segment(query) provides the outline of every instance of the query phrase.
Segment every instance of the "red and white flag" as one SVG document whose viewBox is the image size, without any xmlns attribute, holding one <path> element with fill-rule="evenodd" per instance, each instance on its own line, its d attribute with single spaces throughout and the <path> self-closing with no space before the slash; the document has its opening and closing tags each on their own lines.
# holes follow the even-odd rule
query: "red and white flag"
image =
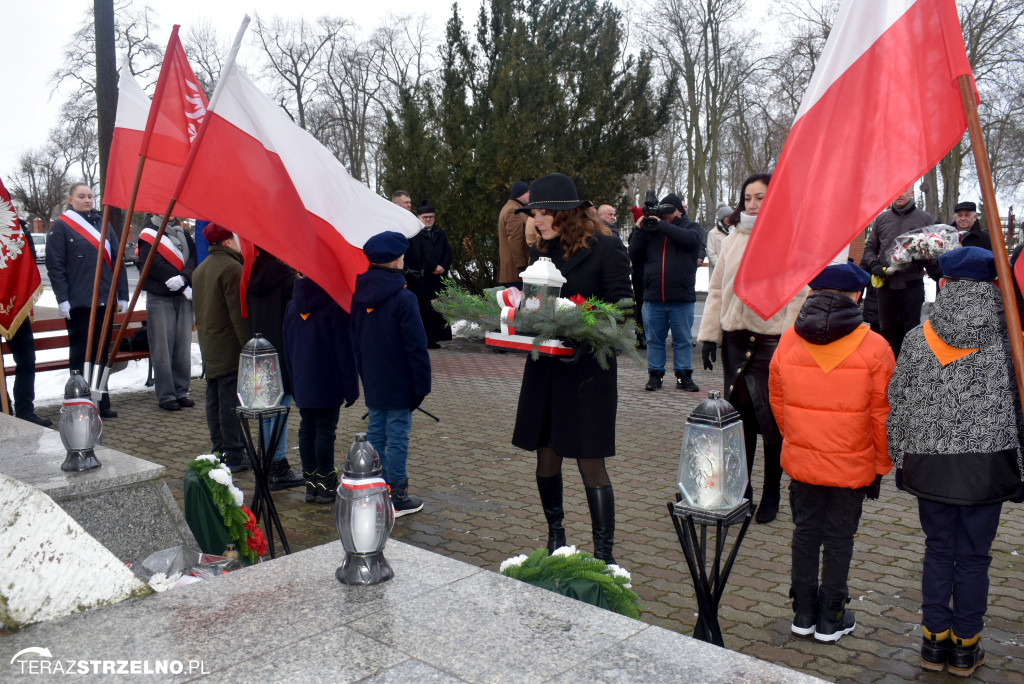
<svg viewBox="0 0 1024 684">
<path fill-rule="evenodd" d="M 423 227 L 419 220 L 410 212 L 377 195 L 369 187 L 351 177 L 342 164 L 310 134 L 293 123 L 284 110 L 260 91 L 233 61 L 241 38 L 241 30 L 216 88 L 175 197 L 210 220 L 247 239 L 314 280 L 348 311 L 358 275 L 369 267 L 361 246 L 373 235 L 390 230 L 412 237 Z"/>
<path fill-rule="evenodd" d="M 935 165 L 961 139 L 967 124 L 957 78 L 971 73 L 954 0 L 844 0 L 783 149 L 736 278 L 735 292 L 749 307 L 766 320 L 776 313 L 869 223 L 885 207 Z"/>
<path fill-rule="evenodd" d="M 136 211 L 162 215 L 166 209 L 207 108 L 207 100 L 188 62 L 175 24 L 168 44 L 152 103 L 126 66 L 120 70 L 118 89 L 118 104 L 103 204 L 127 209 L 140 156 L 146 157 L 135 206 Z M 182 205 L 176 214 L 198 218 L 205 217 Z"/>
<path fill-rule="evenodd" d="M 40 274 L 27 241 L 31 239 L 22 229 L 8 192 L 0 180 L 0 334 L 6 339 L 10 339 L 30 313 L 34 304 L 43 292 Z"/>
</svg>

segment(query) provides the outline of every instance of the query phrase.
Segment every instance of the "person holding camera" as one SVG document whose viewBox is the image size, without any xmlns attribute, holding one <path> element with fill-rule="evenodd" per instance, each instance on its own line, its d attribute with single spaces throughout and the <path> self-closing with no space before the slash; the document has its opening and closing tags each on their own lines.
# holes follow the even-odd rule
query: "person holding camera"
<svg viewBox="0 0 1024 684">
<path fill-rule="evenodd" d="M 648 191 L 643 216 L 636 222 L 637 230 L 631 238 L 629 252 L 632 262 L 643 264 L 643 300 L 642 311 L 647 345 L 649 378 L 644 390 L 653 391 L 661 388 L 667 360 L 666 340 L 670 329 L 673 337 L 673 363 L 677 389 L 693 392 L 700 391 L 692 378 L 692 329 L 694 318 L 696 269 L 703 244 L 703 232 L 700 226 L 687 218 L 685 206 L 676 194 L 668 194 L 658 206 L 653 191 Z"/>
</svg>

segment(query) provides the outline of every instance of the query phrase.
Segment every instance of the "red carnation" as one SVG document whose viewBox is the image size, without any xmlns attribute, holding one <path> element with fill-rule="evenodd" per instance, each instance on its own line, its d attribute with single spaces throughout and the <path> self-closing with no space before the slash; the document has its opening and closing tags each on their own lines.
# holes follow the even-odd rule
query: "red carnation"
<svg viewBox="0 0 1024 684">
<path fill-rule="evenodd" d="M 578 293 L 569 298 L 569 300 L 579 307 L 586 303 L 587 300 Z"/>
</svg>

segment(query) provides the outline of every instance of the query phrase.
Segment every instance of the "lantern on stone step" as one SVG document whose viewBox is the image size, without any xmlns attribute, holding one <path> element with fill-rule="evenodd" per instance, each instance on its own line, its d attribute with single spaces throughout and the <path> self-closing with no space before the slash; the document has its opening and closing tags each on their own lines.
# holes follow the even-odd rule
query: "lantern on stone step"
<svg viewBox="0 0 1024 684">
<path fill-rule="evenodd" d="M 555 300 L 560 296 L 561 287 L 565 284 L 566 279 L 548 257 L 541 257 L 520 274 L 523 284 L 523 295 L 518 308 L 525 312 L 548 307 L 553 316 Z"/>
<path fill-rule="evenodd" d="M 257 332 L 244 346 L 240 356 L 237 383 L 237 392 L 241 407 L 256 410 L 271 408 L 278 406 L 284 394 L 279 357 L 272 344 Z"/>
<path fill-rule="evenodd" d="M 102 467 L 94 453 L 94 447 L 101 433 L 102 426 L 97 408 L 91 397 L 91 391 L 88 383 L 78 370 L 73 370 L 65 386 L 64 398 L 59 417 L 59 433 L 63 444 L 67 450 L 66 457 L 60 468 L 64 471 L 76 472 L 89 470 Z"/>
<path fill-rule="evenodd" d="M 688 506 L 704 510 L 733 509 L 742 503 L 748 482 L 743 425 L 739 414 L 729 402 L 721 398 L 719 391 L 710 391 L 708 398 L 698 405 L 687 419 L 678 469 L 677 484 Z"/>
<path fill-rule="evenodd" d="M 386 581 L 395 574 L 383 555 L 383 549 L 393 527 L 395 518 L 389 488 L 383 477 L 383 470 L 377 453 L 368 440 L 366 433 L 358 433 L 347 455 L 336 499 L 336 526 L 346 555 L 344 562 L 336 571 L 338 582 L 351 585 L 371 585 Z"/>
</svg>

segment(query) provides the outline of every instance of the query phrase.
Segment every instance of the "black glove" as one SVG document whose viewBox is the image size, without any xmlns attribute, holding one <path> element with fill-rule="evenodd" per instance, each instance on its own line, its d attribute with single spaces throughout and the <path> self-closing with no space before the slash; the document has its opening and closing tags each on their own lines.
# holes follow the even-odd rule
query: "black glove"
<svg viewBox="0 0 1024 684">
<path fill-rule="evenodd" d="M 714 370 L 713 363 L 717 361 L 717 344 L 712 341 L 704 341 L 702 349 L 702 357 L 704 369 L 710 371 Z"/>
<path fill-rule="evenodd" d="M 876 475 L 874 482 L 865 487 L 865 494 L 867 499 L 878 499 L 880 494 L 880 489 L 883 476 L 881 475 Z"/>
<path fill-rule="evenodd" d="M 412 404 L 409 410 L 413 411 L 419 408 L 425 398 L 424 396 L 414 396 Z"/>
<path fill-rule="evenodd" d="M 902 468 L 895 469 L 895 485 L 897 489 L 901 491 L 905 491 L 903 484 Z"/>
<path fill-rule="evenodd" d="M 876 264 L 871 270 L 871 274 L 881 279 L 885 279 L 887 277 L 886 270 L 881 264 Z"/>
<path fill-rule="evenodd" d="M 345 401 L 344 407 L 347 408 L 351 407 L 355 403 L 356 399 L 350 399 Z"/>
<path fill-rule="evenodd" d="M 559 357 L 560 361 L 568 365 L 574 365 L 578 364 L 584 353 L 587 345 L 583 344 L 578 344 L 568 340 L 564 340 L 563 344 L 573 349 L 573 353 L 572 356 L 565 356 Z"/>
</svg>

